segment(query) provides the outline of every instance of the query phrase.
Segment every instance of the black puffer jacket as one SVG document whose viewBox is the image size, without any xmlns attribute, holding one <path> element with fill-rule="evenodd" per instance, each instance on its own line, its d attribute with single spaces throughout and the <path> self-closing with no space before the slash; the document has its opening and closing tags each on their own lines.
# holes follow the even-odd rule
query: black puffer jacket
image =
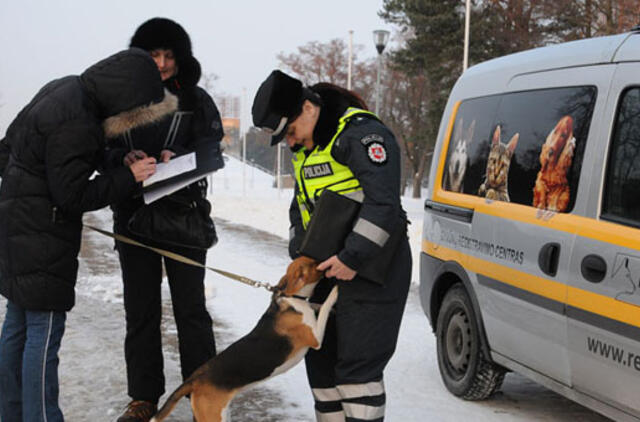
<svg viewBox="0 0 640 422">
<path fill-rule="evenodd" d="M 131 49 L 112 56 L 92 66 L 80 76 L 70 76 L 53 81 L 43 87 L 10 125 L 3 143 L 10 153 L 6 168 L 0 168 L 2 183 L 0 187 L 0 293 L 25 309 L 67 311 L 73 307 L 83 212 L 97 209 L 131 196 L 138 187 L 130 170 L 123 167 L 103 175 L 90 178 L 103 159 L 106 132 L 116 135 L 137 125 L 149 123 L 174 110 L 177 104 L 174 96 L 165 94 L 157 67 L 147 52 L 139 49 Z"/>
</svg>

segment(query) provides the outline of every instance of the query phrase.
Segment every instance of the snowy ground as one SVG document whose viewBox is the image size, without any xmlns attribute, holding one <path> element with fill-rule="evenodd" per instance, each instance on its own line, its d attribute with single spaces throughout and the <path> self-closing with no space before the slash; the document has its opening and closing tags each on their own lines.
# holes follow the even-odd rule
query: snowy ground
<svg viewBox="0 0 640 422">
<path fill-rule="evenodd" d="M 604 421 L 602 417 L 518 375 L 509 374 L 501 391 L 490 400 L 482 402 L 465 402 L 449 394 L 442 384 L 437 367 L 434 338 L 419 304 L 417 289 L 422 213 L 422 200 L 404 198 L 403 203 L 411 219 L 410 233 L 414 259 L 413 284 L 401 329 L 397 351 L 386 372 L 387 398 L 387 420 L 407 422 L 476 420 L 489 421 Z M 67 327 L 60 354 L 61 405 L 68 421 L 114 421 L 127 402 L 123 351 L 124 317 L 119 269 L 111 240 L 93 232 L 85 231 L 77 289 L 77 306 L 68 314 Z M 286 251 L 287 219 L 291 190 L 274 190 L 271 178 L 253 169 L 243 171 L 241 165 L 231 158 L 226 168 L 214 175 L 212 199 L 220 241 L 208 254 L 208 265 L 271 283 L 277 282 L 289 261 Z M 313 421 L 311 394 L 306 384 L 303 363 L 290 371 L 244 393 L 233 402 L 232 421 Z M 207 303 L 214 320 L 214 330 L 219 351 L 251 330 L 268 305 L 269 297 L 266 291 L 251 288 L 210 272 L 206 276 Z M 169 392 L 180 383 L 176 337 L 168 291 L 165 282 L 164 293 L 165 373 Z M 110 228 L 110 213 L 104 210 L 86 215 L 85 222 Z M 184 399 L 168 420 L 175 421 L 192 421 L 188 404 Z"/>
</svg>

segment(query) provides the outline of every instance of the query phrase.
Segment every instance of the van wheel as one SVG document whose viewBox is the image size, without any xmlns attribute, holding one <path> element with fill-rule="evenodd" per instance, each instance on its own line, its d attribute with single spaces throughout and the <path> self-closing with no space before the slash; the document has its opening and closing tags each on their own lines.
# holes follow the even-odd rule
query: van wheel
<svg viewBox="0 0 640 422">
<path fill-rule="evenodd" d="M 438 315 L 436 333 L 438 362 L 441 376 L 448 390 L 455 395 L 466 400 L 481 400 L 487 398 L 500 388 L 504 378 L 505 370 L 487 359 L 483 354 L 478 326 L 469 296 L 461 284 L 456 284 L 446 293 Z"/>
</svg>

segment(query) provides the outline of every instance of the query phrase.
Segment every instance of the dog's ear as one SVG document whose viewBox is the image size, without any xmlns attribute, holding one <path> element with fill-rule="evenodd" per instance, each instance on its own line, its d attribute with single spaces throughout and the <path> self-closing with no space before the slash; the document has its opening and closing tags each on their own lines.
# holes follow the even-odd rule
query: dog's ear
<svg viewBox="0 0 640 422">
<path fill-rule="evenodd" d="M 306 263 L 306 265 L 302 267 L 302 273 L 301 275 L 304 280 L 304 284 L 312 284 L 317 282 L 324 276 L 324 272 L 317 269 L 319 263 L 315 260 L 311 260 Z"/>
<path fill-rule="evenodd" d="M 296 293 L 306 285 L 319 281 L 323 274 L 323 273 L 316 268 L 318 264 L 314 259 L 302 256 L 295 259 L 290 263 L 285 274 L 279 282 L 278 286 L 283 288 L 285 295 L 289 296 Z"/>
<path fill-rule="evenodd" d="M 287 282 L 287 278 L 286 274 L 283 276 L 282 276 L 276 287 L 280 290 L 284 290 L 285 287 L 286 289 Z"/>
<path fill-rule="evenodd" d="M 473 138 L 474 132 L 475 130 L 476 120 L 474 119 L 469 127 L 467 131 L 466 138 L 467 142 L 471 142 Z"/>
<path fill-rule="evenodd" d="M 461 118 L 457 123 L 454 134 L 454 142 L 458 142 L 462 140 L 463 132 L 463 119 Z"/>
</svg>

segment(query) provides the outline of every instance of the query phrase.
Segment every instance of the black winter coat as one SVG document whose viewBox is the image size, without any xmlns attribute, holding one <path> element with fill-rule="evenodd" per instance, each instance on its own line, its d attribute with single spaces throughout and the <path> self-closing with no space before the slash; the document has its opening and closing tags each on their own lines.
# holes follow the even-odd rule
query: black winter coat
<svg viewBox="0 0 640 422">
<path fill-rule="evenodd" d="M 164 149 L 170 150 L 180 155 L 204 148 L 212 154 L 217 164 L 217 168 L 222 168 L 224 164 L 221 152 L 220 143 L 224 135 L 220 115 L 214 100 L 201 88 L 196 86 L 184 87 L 177 83 L 176 79 L 165 80 L 165 87 L 179 98 L 179 106 L 178 110 L 152 125 L 135 128 L 108 142 L 105 165 L 107 169 L 122 168 L 124 156 L 130 151 L 134 149 L 143 151 L 149 156 L 160 158 L 160 152 Z M 144 204 L 142 196 L 112 205 L 114 216 L 114 230 L 119 233 L 134 237 L 127 229 L 127 223 L 134 212 Z M 180 194 L 206 196 L 206 178 L 199 183 L 193 183 Z M 192 78 L 195 84 L 198 78 Z"/>
<path fill-rule="evenodd" d="M 8 152 L 8 160 L 0 159 L 2 182 L 0 186 L 0 293 L 11 301 L 29 310 L 68 311 L 74 306 L 74 288 L 76 283 L 83 212 L 97 209 L 131 196 L 138 187 L 129 168 L 116 169 L 110 173 L 90 178 L 103 160 L 105 145 L 105 131 L 115 134 L 139 124 L 148 123 L 176 108 L 175 96 L 165 94 L 156 65 L 147 52 L 139 49 L 131 49 L 112 56 L 92 66 L 80 76 L 69 76 L 50 82 L 41 89 L 10 125 L 0 151 Z"/>
</svg>

